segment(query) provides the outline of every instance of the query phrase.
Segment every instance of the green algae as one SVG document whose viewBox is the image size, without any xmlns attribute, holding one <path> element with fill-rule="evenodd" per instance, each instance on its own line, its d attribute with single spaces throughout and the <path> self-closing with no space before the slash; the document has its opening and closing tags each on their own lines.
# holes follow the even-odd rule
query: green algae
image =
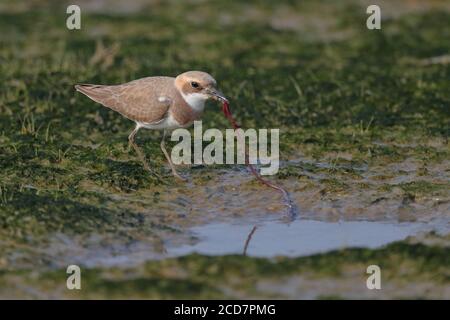
<svg viewBox="0 0 450 320">
<path fill-rule="evenodd" d="M 335 295 L 340 298 L 370 297 L 370 291 L 364 286 L 367 278 L 366 267 L 373 264 L 379 265 L 382 271 L 382 289 L 374 297 L 379 299 L 396 298 L 415 298 L 414 293 L 404 290 L 402 283 L 406 282 L 423 283 L 431 282 L 434 286 L 434 293 L 430 293 L 428 297 L 443 298 L 450 279 L 449 269 L 450 265 L 448 244 L 430 246 L 419 243 L 411 243 L 409 240 L 395 243 L 381 249 L 346 249 L 300 258 L 287 258 L 281 257 L 274 259 L 252 258 L 234 255 L 213 257 L 194 254 L 174 259 L 150 262 L 136 268 L 114 269 L 105 268 L 82 269 L 82 289 L 74 291 L 64 289 L 66 277 L 65 270 L 57 270 L 32 276 L 28 273 L 14 272 L 0 275 L 1 288 L 0 296 L 11 293 L 36 298 L 50 297 L 54 295 L 65 298 L 103 298 L 198 299 L 211 298 L 215 299 L 234 298 L 238 296 L 242 298 L 303 298 L 305 290 L 311 290 L 312 297 L 322 299 Z M 302 277 L 302 283 L 285 293 L 273 291 L 262 284 L 267 283 L 289 283 L 298 277 Z M 337 281 L 337 286 L 326 295 L 319 289 L 311 287 L 310 281 Z M 23 289 L 13 288 L 15 276 L 24 276 L 23 287 L 34 287 L 35 296 Z M 349 285 L 358 288 L 353 292 L 346 292 L 342 289 Z"/>
<path fill-rule="evenodd" d="M 207 3 L 173 2 L 170 9 L 157 5 L 125 14 L 108 10 L 103 12 L 83 10 L 83 30 L 71 32 L 65 28 L 66 9 L 59 1 L 38 1 L 33 9 L 8 1 L 0 9 L 0 241 L 0 269 L 7 287 L 30 277 L 30 264 L 47 273 L 35 283 L 43 296 L 55 289 L 51 274 L 60 282 L 65 276 L 57 262 L 61 252 L 48 248 L 59 241 L 55 234 L 78 238 L 75 248 L 88 248 L 91 236 L 105 244 L 145 242 L 149 251 L 159 252 L 168 239 L 187 240 L 189 227 L 217 219 L 236 219 L 249 215 L 263 216 L 275 214 L 255 202 L 254 193 L 272 204 L 278 199 L 244 175 L 233 184 L 226 174 L 239 175 L 239 168 L 224 166 L 182 167 L 181 172 L 191 178 L 191 184 L 183 187 L 173 180 L 160 150 L 158 133 L 140 132 L 137 143 L 143 147 L 151 165 L 163 179 L 146 172 L 127 143 L 127 137 L 133 126 L 131 122 L 75 93 L 73 86 L 77 82 L 118 83 L 150 75 L 175 75 L 185 70 L 198 69 L 210 72 L 230 99 L 233 112 L 244 128 L 280 128 L 282 166 L 276 180 L 285 185 L 301 207 L 315 217 L 328 218 L 320 210 L 337 203 L 342 215 L 356 207 L 355 218 L 395 216 L 426 220 L 429 215 L 447 216 L 450 198 L 449 177 L 450 64 L 428 64 L 430 58 L 446 55 L 450 50 L 449 12 L 443 0 L 422 11 L 409 11 L 406 5 L 391 4 L 381 31 L 368 31 L 365 27 L 366 9 L 355 0 L 332 4 L 328 1 L 231 3 L 223 1 Z M 359 249 L 306 258 L 271 261 L 237 256 L 215 257 L 192 256 L 146 264 L 139 275 L 128 281 L 123 270 L 86 270 L 87 283 L 92 283 L 92 292 L 81 293 L 81 297 L 240 297 L 281 297 L 282 293 L 260 293 L 255 284 L 259 277 L 273 279 L 268 285 L 274 287 L 284 272 L 296 277 L 310 272 L 331 280 L 342 275 L 342 266 L 369 263 L 371 257 L 387 263 L 389 278 L 415 282 L 448 283 L 448 275 L 442 272 L 449 265 L 442 250 L 418 245 L 397 244 L 378 250 Z M 203 126 L 224 129 L 229 126 L 215 103 L 208 103 Z M 166 277 L 157 271 L 164 268 L 189 271 L 184 279 Z M 403 274 L 395 264 L 402 258 L 412 273 Z M 315 297 L 345 297 L 344 294 L 320 292 Z M 221 273 L 237 285 L 227 291 Z M 197 196 L 212 200 L 211 207 L 196 200 Z M 416 294 L 420 297 L 433 297 L 423 289 Z M 226 190 L 234 196 L 217 197 Z M 230 204 L 247 202 L 248 207 Z"/>
</svg>

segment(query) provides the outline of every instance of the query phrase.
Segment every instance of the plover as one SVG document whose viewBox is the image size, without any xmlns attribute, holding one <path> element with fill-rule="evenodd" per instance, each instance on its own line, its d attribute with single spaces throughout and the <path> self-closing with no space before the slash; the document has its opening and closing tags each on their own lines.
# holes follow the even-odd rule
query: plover
<svg viewBox="0 0 450 320">
<path fill-rule="evenodd" d="M 162 76 L 148 77 L 117 85 L 105 85 L 83 84 L 75 85 L 75 89 L 95 101 L 117 112 L 136 123 L 135 127 L 128 137 L 130 143 L 143 163 L 145 169 L 150 170 L 144 155 L 133 139 L 140 128 L 159 130 L 164 131 L 160 145 L 175 177 L 185 180 L 177 172 L 165 147 L 165 139 L 167 131 L 179 128 L 185 128 L 191 125 L 195 120 L 199 120 L 203 112 L 206 100 L 211 99 L 224 102 L 228 101 L 223 94 L 217 88 L 216 80 L 208 73 L 199 71 L 189 71 L 179 75 L 175 78 Z"/>
</svg>

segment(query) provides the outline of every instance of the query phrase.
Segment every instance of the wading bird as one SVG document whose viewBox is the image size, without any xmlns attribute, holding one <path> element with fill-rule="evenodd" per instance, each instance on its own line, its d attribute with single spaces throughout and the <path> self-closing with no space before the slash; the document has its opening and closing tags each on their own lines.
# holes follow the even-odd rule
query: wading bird
<svg viewBox="0 0 450 320">
<path fill-rule="evenodd" d="M 165 141 L 166 131 L 178 128 L 185 128 L 201 118 L 206 100 L 211 98 L 218 101 L 227 102 L 223 94 L 216 88 L 217 84 L 214 78 L 206 72 L 196 71 L 189 71 L 179 75 L 175 78 L 162 76 L 148 77 L 117 85 L 105 85 L 83 84 L 75 85 L 75 89 L 95 101 L 117 112 L 136 123 L 135 128 L 128 137 L 130 143 L 143 163 L 145 169 L 151 171 L 143 153 L 136 144 L 134 139 L 139 129 L 144 128 L 164 131 L 160 146 L 171 168 L 173 175 L 181 180 L 185 180 L 177 172 L 165 147 Z"/>
</svg>

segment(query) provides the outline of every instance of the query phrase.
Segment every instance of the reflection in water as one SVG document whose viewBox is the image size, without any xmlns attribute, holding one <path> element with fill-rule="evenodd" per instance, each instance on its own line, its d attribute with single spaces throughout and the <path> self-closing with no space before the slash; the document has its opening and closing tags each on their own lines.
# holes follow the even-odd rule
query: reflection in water
<svg viewBox="0 0 450 320">
<path fill-rule="evenodd" d="M 410 236 L 423 232 L 448 230 L 448 225 L 442 229 L 442 221 L 435 221 L 434 223 L 408 222 L 399 223 L 395 222 L 354 221 L 329 222 L 310 220 L 303 220 L 299 219 L 287 224 L 276 221 L 269 221 L 264 224 L 250 225 L 219 223 L 196 227 L 192 229 L 198 241 L 194 244 L 168 248 L 168 256 L 175 256 L 183 255 L 195 252 L 208 255 L 239 254 L 262 257 L 287 256 L 302 256 L 351 247 L 359 247 L 376 248 L 392 242 L 402 240 Z"/>
<path fill-rule="evenodd" d="M 252 238 L 252 237 L 256 230 L 258 226 L 256 225 L 254 226 L 253 227 L 248 235 L 246 240 L 245 243 L 243 253 L 244 256 L 248 255 L 247 254 L 247 249 L 250 242 Z"/>
<path fill-rule="evenodd" d="M 449 218 L 439 218 L 426 223 L 420 222 L 411 223 L 360 221 L 352 221 L 330 222 L 300 219 L 289 223 L 284 223 L 280 220 L 274 221 L 256 222 L 224 223 L 207 224 L 189 229 L 193 237 L 182 241 L 148 243 L 144 241 L 134 241 L 125 245 L 119 242 L 112 245 L 104 245 L 96 238 L 91 239 L 90 244 L 82 247 L 72 238 L 60 234 L 51 248 L 47 248 L 45 252 L 51 252 L 59 258 L 54 260 L 55 265 L 60 267 L 72 264 L 89 267 L 108 267 L 119 266 L 124 267 L 135 266 L 146 261 L 186 255 L 195 252 L 208 255 L 240 254 L 251 256 L 263 257 L 288 256 L 292 257 L 303 256 L 350 247 L 364 247 L 375 248 L 423 232 L 434 231 L 443 235 L 450 231 Z M 156 252 L 148 248 L 160 247 Z"/>
</svg>

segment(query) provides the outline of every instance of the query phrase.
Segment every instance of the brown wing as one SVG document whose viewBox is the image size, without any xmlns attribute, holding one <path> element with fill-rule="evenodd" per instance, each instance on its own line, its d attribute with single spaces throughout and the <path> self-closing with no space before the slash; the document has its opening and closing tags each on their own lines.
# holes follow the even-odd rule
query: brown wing
<svg viewBox="0 0 450 320">
<path fill-rule="evenodd" d="M 120 113 L 131 120 L 146 123 L 155 123 L 164 119 L 172 102 L 171 98 L 174 89 L 173 78 L 165 77 L 150 77 L 133 81 L 119 85 L 103 85 L 81 84 L 75 86 L 76 90 L 84 94 L 93 100 Z"/>
</svg>

